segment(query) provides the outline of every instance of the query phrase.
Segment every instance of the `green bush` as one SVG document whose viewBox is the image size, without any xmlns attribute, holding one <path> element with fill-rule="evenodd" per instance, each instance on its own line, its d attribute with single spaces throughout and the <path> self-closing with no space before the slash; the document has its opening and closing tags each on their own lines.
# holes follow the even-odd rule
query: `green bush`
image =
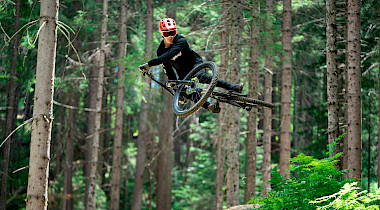
<svg viewBox="0 0 380 210">
<path fill-rule="evenodd" d="M 339 189 L 347 183 L 351 183 L 356 180 L 350 179 L 344 179 L 340 177 L 347 171 L 338 171 L 334 166 L 337 161 L 337 158 L 342 154 L 337 154 L 336 156 L 320 160 L 301 153 L 296 157 L 290 159 L 291 164 L 290 166 L 291 178 L 287 179 L 280 174 L 276 167 L 272 172 L 272 177 L 270 181 L 272 189 L 264 199 L 261 194 L 251 199 L 250 203 L 261 204 L 260 209 L 315 209 L 319 206 L 326 205 L 326 201 L 322 201 L 319 203 L 309 203 L 312 201 L 321 197 L 331 195 L 339 191 Z"/>
<path fill-rule="evenodd" d="M 310 202 L 310 203 L 317 204 L 329 202 L 328 204 L 317 208 L 322 210 L 327 209 L 332 209 L 341 210 L 356 209 L 360 210 L 365 209 L 379 210 L 380 202 L 380 189 L 377 189 L 375 193 L 369 193 L 365 190 L 360 192 L 357 191 L 360 189 L 357 185 L 359 183 L 355 182 L 353 183 L 346 183 L 340 191 L 331 195 L 326 196 L 322 197 Z"/>
</svg>

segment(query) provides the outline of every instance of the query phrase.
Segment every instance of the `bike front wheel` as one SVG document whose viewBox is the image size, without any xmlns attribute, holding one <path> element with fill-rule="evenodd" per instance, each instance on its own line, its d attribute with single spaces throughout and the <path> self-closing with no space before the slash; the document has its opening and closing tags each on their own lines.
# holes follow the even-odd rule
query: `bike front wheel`
<svg viewBox="0 0 380 210">
<path fill-rule="evenodd" d="M 185 76 L 184 80 L 190 81 L 194 81 L 195 85 L 194 86 L 184 85 L 179 85 L 174 95 L 173 104 L 173 109 L 176 115 L 181 117 L 185 117 L 190 115 L 199 110 L 211 95 L 215 87 L 218 80 L 218 70 L 216 65 L 212 62 L 204 62 L 193 69 Z"/>
</svg>

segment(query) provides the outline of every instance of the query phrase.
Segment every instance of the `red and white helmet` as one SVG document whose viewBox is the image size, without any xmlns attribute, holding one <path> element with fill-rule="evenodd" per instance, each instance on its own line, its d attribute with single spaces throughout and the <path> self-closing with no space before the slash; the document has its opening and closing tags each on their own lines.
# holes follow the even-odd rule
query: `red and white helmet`
<svg viewBox="0 0 380 210">
<path fill-rule="evenodd" d="M 161 31 L 165 31 L 176 30 L 177 28 L 177 26 L 174 20 L 175 19 L 169 18 L 165 18 L 161 20 L 160 19 L 159 27 Z"/>
</svg>

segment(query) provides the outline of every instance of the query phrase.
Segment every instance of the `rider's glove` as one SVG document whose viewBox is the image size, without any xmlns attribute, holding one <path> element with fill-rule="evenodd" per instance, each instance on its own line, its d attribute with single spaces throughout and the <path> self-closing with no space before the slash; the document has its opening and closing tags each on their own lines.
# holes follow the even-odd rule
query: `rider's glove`
<svg viewBox="0 0 380 210">
<path fill-rule="evenodd" d="M 142 74 L 145 76 L 146 73 L 149 73 L 149 64 L 147 63 L 144 64 L 139 66 L 139 68 Z"/>
</svg>

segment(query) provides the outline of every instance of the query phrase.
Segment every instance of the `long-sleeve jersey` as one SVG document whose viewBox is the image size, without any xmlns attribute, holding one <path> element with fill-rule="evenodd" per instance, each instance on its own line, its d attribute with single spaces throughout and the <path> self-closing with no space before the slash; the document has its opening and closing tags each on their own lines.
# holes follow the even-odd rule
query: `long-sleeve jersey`
<svg viewBox="0 0 380 210">
<path fill-rule="evenodd" d="M 167 48 L 165 48 L 164 40 L 162 40 L 157 50 L 157 56 L 159 57 L 153 59 L 148 62 L 149 66 L 153 66 L 163 64 L 166 73 L 169 79 L 177 79 L 173 70 L 173 68 L 176 70 L 179 78 L 180 79 L 184 78 L 187 74 L 194 66 L 194 65 L 202 62 L 202 58 L 194 51 L 190 47 L 185 37 L 178 34 L 173 40 L 173 44 L 172 44 Z"/>
</svg>

